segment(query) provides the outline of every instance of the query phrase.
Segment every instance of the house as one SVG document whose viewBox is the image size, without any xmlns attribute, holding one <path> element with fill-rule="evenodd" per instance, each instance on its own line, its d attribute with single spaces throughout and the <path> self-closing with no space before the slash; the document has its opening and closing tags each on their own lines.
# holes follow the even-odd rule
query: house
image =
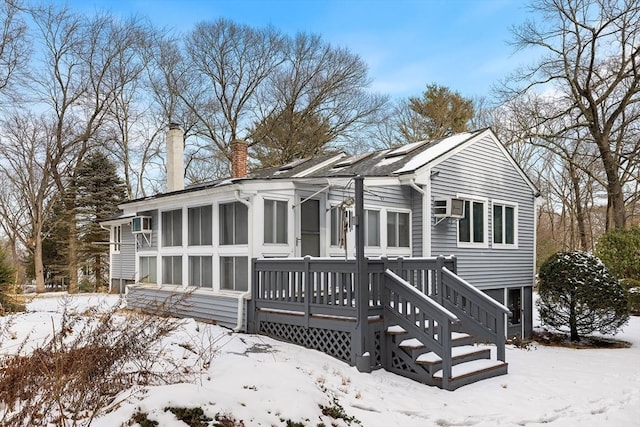
<svg viewBox="0 0 640 427">
<path fill-rule="evenodd" d="M 184 188 L 182 184 L 182 134 L 178 126 L 171 126 L 167 135 L 168 155 L 168 192 L 122 203 L 122 216 L 101 223 L 111 229 L 111 282 L 114 289 L 127 289 L 127 303 L 134 307 L 144 307 L 145 303 L 188 292 L 189 303 L 180 305 L 181 314 L 212 321 L 237 330 L 247 330 L 248 312 L 252 310 L 251 277 L 257 278 L 251 259 L 278 260 L 310 256 L 320 260 L 353 260 L 356 254 L 355 202 L 357 177 L 363 177 L 363 217 L 359 223 L 364 243 L 364 254 L 369 260 L 432 259 L 438 255 L 455 256 L 455 275 L 509 309 L 510 313 L 503 334 L 529 336 L 532 326 L 532 296 L 535 262 L 535 203 L 538 191 L 490 129 L 467 132 L 432 141 L 421 141 L 400 147 L 354 156 L 339 153 L 298 160 L 282 166 L 260 170 L 247 174 L 247 144 L 241 141 L 233 142 L 233 178 Z"/>
</svg>

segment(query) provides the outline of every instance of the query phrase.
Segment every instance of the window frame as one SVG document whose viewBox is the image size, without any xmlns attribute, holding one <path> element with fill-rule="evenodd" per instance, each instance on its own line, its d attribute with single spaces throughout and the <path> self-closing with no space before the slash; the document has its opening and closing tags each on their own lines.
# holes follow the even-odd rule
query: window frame
<svg viewBox="0 0 640 427">
<path fill-rule="evenodd" d="M 491 239 L 493 248 L 500 249 L 518 249 L 518 204 L 513 202 L 509 202 L 501 200 L 492 200 L 492 211 L 491 215 L 492 225 Z M 513 243 L 495 243 L 495 234 L 496 230 L 495 217 L 496 206 L 500 206 L 502 210 L 502 226 L 501 224 L 503 241 L 506 241 L 506 221 L 505 208 L 513 208 Z"/>
<path fill-rule="evenodd" d="M 212 246 L 213 242 L 213 206 L 209 204 L 210 205 L 193 206 L 187 208 L 187 246 Z M 192 228 L 197 226 L 199 230 L 197 234 L 198 238 L 197 242 L 192 241 L 192 231 L 195 232 Z M 205 236 L 203 233 L 203 222 L 209 222 L 209 233 Z M 193 220 L 197 211 L 197 223 Z M 208 238 L 208 242 L 204 242 L 203 236 Z M 209 210 L 207 219 L 206 210 L 207 208 Z"/>
<path fill-rule="evenodd" d="M 289 209 L 289 201 L 275 198 L 263 198 L 263 215 L 264 219 L 263 224 L 263 244 L 268 245 L 288 245 Z M 273 214 L 272 219 L 272 224 L 270 224 L 270 230 L 267 226 L 267 204 L 272 204 L 272 210 Z M 278 241 L 279 229 L 278 224 L 280 224 L 283 230 L 284 238 L 282 241 Z M 284 218 L 279 221 L 278 214 L 283 212 Z M 268 229 L 271 234 L 268 239 L 267 233 Z M 278 208 L 284 206 L 283 210 Z"/>
<path fill-rule="evenodd" d="M 472 195 L 458 194 L 457 197 L 465 200 L 465 217 L 456 221 L 456 237 L 457 247 L 462 248 L 489 248 L 489 229 L 488 212 L 489 200 L 486 198 Z M 482 232 L 483 240 L 482 242 L 474 242 L 474 223 L 473 218 L 476 209 L 474 203 L 482 204 L 482 224 L 483 228 Z M 460 224 L 465 218 L 469 219 L 469 241 L 462 241 L 460 238 Z M 468 210 L 466 203 L 469 203 Z"/>
<path fill-rule="evenodd" d="M 386 215 L 386 225 L 387 247 L 394 249 L 411 249 L 411 229 L 412 225 L 411 220 L 411 211 L 407 210 L 387 210 Z M 406 215 L 407 219 L 407 246 L 400 246 L 400 221 L 398 221 L 400 215 Z M 391 217 L 395 217 L 395 222 L 393 225 L 394 244 L 390 243 L 389 235 L 390 235 L 389 221 Z"/>
</svg>

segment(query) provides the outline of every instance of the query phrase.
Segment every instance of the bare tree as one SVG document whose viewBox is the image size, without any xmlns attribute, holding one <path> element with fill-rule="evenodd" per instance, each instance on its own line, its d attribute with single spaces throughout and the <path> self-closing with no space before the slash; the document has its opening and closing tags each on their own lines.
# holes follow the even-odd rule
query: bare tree
<svg viewBox="0 0 640 427">
<path fill-rule="evenodd" d="M 19 0 L 0 0 L 0 94 L 8 96 L 14 100 L 16 99 L 11 90 L 13 85 L 20 77 L 24 77 L 26 64 L 30 53 L 30 46 L 27 39 L 27 27 L 25 21 L 21 17 L 21 6 Z"/>
<path fill-rule="evenodd" d="M 521 70 L 512 76 L 501 89 L 504 96 L 512 97 L 530 93 L 536 89 L 552 91 L 557 108 L 548 110 L 547 115 L 540 118 L 550 120 L 567 114 L 578 119 L 570 124 L 570 128 L 584 128 L 588 130 L 591 144 L 595 146 L 606 177 L 606 189 L 608 201 L 607 228 L 625 227 L 626 221 L 624 186 L 624 173 L 619 166 L 632 156 L 637 159 L 639 153 L 627 150 L 629 138 L 629 124 L 637 122 L 638 118 L 636 105 L 640 99 L 640 72 L 638 65 L 640 58 L 640 2 L 636 0 L 533 0 L 530 8 L 539 15 L 539 21 L 531 21 L 514 29 L 514 44 L 518 49 L 531 48 L 543 55 L 531 67 Z"/>
<path fill-rule="evenodd" d="M 260 99 L 258 111 L 261 117 L 256 121 L 251 136 L 253 149 L 263 166 L 286 163 L 296 158 L 314 155 L 331 148 L 326 145 L 332 142 L 342 144 L 355 141 L 365 128 L 373 123 L 377 114 L 385 105 L 386 97 L 369 93 L 367 89 L 370 83 L 367 67 L 360 57 L 343 48 L 336 48 L 325 42 L 319 36 L 300 33 L 292 39 L 287 39 L 284 48 L 284 60 L 270 76 L 266 84 L 260 89 Z"/>
</svg>

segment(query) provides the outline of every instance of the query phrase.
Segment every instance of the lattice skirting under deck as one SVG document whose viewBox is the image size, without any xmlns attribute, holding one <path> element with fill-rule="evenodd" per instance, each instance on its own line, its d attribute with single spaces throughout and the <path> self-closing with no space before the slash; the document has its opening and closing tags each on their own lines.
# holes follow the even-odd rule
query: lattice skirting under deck
<svg viewBox="0 0 640 427">
<path fill-rule="evenodd" d="M 312 328 L 308 328 L 297 325 L 292 325 L 270 322 L 260 322 L 259 329 L 259 333 L 261 333 L 309 348 L 321 351 L 345 362 L 352 364 L 351 351 L 351 332 Z"/>
</svg>

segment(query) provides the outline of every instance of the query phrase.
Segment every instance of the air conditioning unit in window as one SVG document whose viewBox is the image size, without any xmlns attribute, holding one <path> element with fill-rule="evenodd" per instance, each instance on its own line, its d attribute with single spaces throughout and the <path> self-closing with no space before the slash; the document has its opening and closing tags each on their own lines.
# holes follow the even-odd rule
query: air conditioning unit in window
<svg viewBox="0 0 640 427">
<path fill-rule="evenodd" d="M 455 198 L 448 198 L 444 199 L 439 199 L 434 201 L 434 217 L 439 218 L 454 218 L 459 219 L 464 217 L 465 213 L 465 202 L 463 199 Z"/>
<path fill-rule="evenodd" d="M 151 233 L 152 229 L 152 218 L 148 216 L 135 216 L 131 222 L 131 232 L 134 234 Z"/>
</svg>

